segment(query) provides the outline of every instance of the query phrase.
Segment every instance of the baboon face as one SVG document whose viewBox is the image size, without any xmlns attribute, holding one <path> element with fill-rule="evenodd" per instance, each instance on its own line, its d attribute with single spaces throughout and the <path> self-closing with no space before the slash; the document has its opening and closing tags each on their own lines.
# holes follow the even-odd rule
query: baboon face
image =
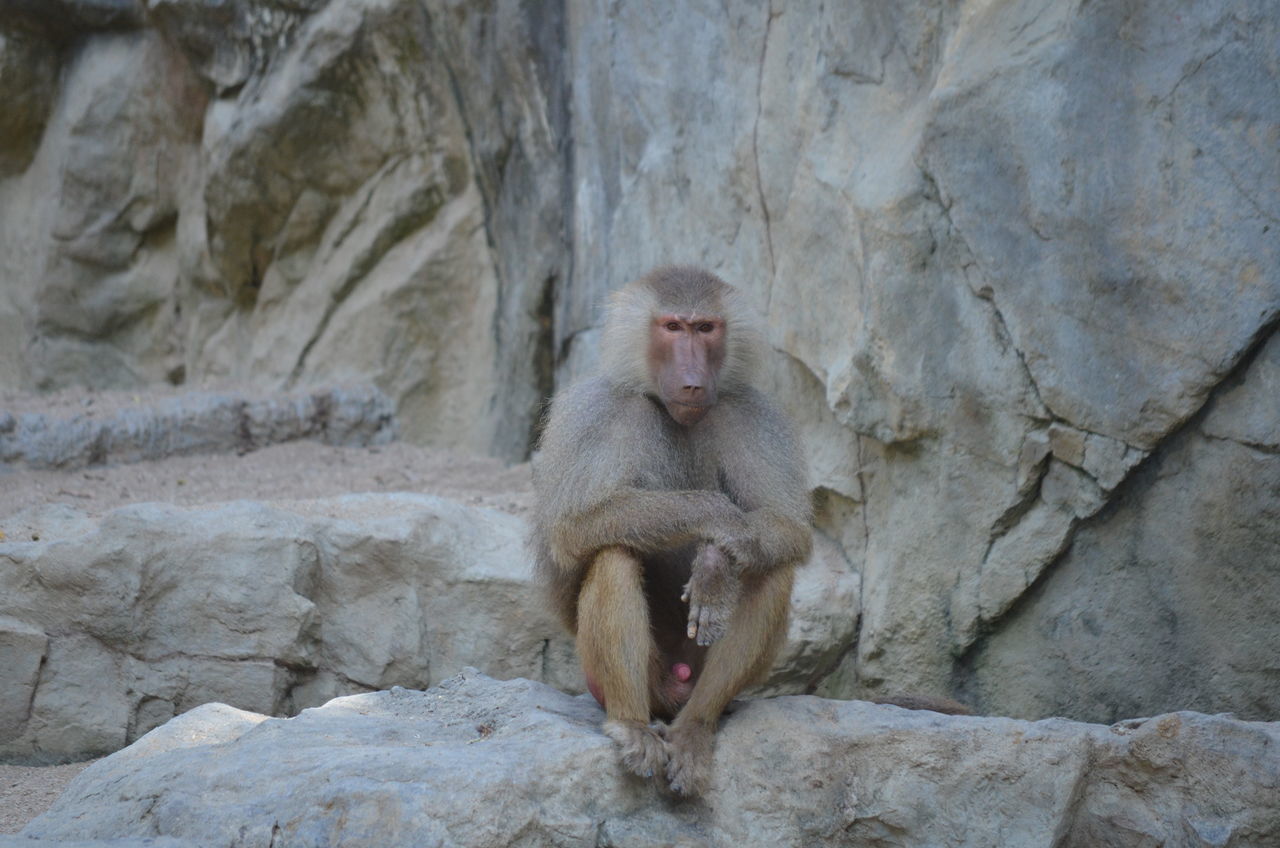
<svg viewBox="0 0 1280 848">
<path fill-rule="evenodd" d="M 717 399 L 717 378 L 725 357 L 726 324 L 722 316 L 693 312 L 682 314 L 667 312 L 655 315 L 651 324 L 648 357 L 650 375 L 660 400 L 673 419 L 683 426 L 691 426 L 701 420 Z"/>
</svg>

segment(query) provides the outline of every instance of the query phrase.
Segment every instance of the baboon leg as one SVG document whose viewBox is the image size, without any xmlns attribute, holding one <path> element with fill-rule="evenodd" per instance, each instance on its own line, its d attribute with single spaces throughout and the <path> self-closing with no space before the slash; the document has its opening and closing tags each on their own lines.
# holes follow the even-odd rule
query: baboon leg
<svg viewBox="0 0 1280 848">
<path fill-rule="evenodd" d="M 781 568 L 744 587 L 741 600 L 730 621 L 726 635 L 709 648 L 704 666 L 689 699 L 666 733 L 668 762 L 667 773 L 672 789 L 679 794 L 696 795 L 704 792 L 710 779 L 715 727 L 720 714 L 736 694 L 768 673 L 785 636 L 793 578 L 793 568 Z"/>
<path fill-rule="evenodd" d="M 601 551 L 590 564 L 579 596 L 577 648 L 585 673 L 603 695 L 607 716 L 603 729 L 618 745 L 624 766 L 645 778 L 661 773 L 666 763 L 665 746 L 657 731 L 649 726 L 651 693 L 656 679 L 657 649 L 651 634 L 648 606 L 644 593 L 641 561 L 623 548 L 611 547 Z"/>
</svg>

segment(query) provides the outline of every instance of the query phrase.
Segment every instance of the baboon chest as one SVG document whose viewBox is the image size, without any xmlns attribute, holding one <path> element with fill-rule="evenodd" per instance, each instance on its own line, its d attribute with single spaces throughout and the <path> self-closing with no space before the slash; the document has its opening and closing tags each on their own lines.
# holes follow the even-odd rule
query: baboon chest
<svg viewBox="0 0 1280 848">
<path fill-rule="evenodd" d="M 666 490 L 688 490 L 692 489 L 718 491 L 722 490 L 722 476 L 720 459 L 713 440 L 700 434 L 676 433 L 660 444 L 660 456 L 654 466 L 659 472 L 654 488 Z"/>
</svg>

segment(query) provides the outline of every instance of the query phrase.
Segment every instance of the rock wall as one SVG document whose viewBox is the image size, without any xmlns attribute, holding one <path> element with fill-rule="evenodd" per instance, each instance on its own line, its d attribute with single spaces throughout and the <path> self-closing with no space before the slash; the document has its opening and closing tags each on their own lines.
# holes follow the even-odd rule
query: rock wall
<svg viewBox="0 0 1280 848">
<path fill-rule="evenodd" d="M 321 382 L 373 382 L 395 400 L 409 438 L 517 459 L 529 450 L 532 425 L 550 377 L 539 317 L 559 272 L 561 152 L 554 112 L 562 89 L 555 52 L 536 56 L 540 42 L 556 43 L 557 23 L 514 4 L 468 15 L 465 4 L 388 1 L 327 3 L 154 1 L 116 4 L 126 10 L 99 27 L 91 3 L 19 4 L 0 43 L 6 133 L 0 199 L 7 226 L 0 233 L 0 385 L 44 389 L 75 385 L 118 388 L 164 381 L 196 384 L 230 380 L 281 389 Z"/>
<path fill-rule="evenodd" d="M 634 3 L 399 0 L 62 2 L 16 4 L 0 40 L 0 278 L 0 386 L 43 388 L 240 379 L 270 390 L 369 379 L 392 398 L 409 439 L 517 459 L 527 454 L 543 396 L 592 365 L 602 294 L 660 261 L 701 262 L 755 294 L 775 353 L 764 379 L 799 419 L 807 442 L 822 535 L 838 545 L 862 587 L 823 691 L 859 695 L 916 689 L 967 696 L 980 711 L 1102 719 L 1192 706 L 1257 718 L 1280 715 L 1273 660 L 1280 574 L 1280 433 L 1273 343 L 1280 320 L 1279 15 L 1269 2 L 1086 2 Z"/>
</svg>

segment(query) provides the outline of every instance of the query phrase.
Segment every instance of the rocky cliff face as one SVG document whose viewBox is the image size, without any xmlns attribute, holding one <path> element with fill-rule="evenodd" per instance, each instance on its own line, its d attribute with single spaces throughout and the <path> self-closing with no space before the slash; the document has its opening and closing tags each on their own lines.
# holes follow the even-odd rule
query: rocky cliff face
<svg viewBox="0 0 1280 848">
<path fill-rule="evenodd" d="M 700 262 L 752 292 L 767 318 L 774 354 L 764 379 L 799 420 L 807 442 L 822 533 L 839 547 L 862 600 L 846 610 L 851 638 L 822 692 L 951 691 L 988 712 L 1101 720 L 1187 707 L 1259 718 L 1280 715 L 1276 670 L 1280 576 L 1280 341 L 1279 15 L 1269 2 L 909 2 L 750 4 L 461 3 L 444 0 L 66 0 L 15 3 L 0 33 L 0 386 L 31 389 L 241 380 L 271 390 L 367 379 L 391 397 L 407 438 L 515 459 L 527 454 L 543 396 L 592 365 L 602 293 L 662 261 Z"/>
</svg>

